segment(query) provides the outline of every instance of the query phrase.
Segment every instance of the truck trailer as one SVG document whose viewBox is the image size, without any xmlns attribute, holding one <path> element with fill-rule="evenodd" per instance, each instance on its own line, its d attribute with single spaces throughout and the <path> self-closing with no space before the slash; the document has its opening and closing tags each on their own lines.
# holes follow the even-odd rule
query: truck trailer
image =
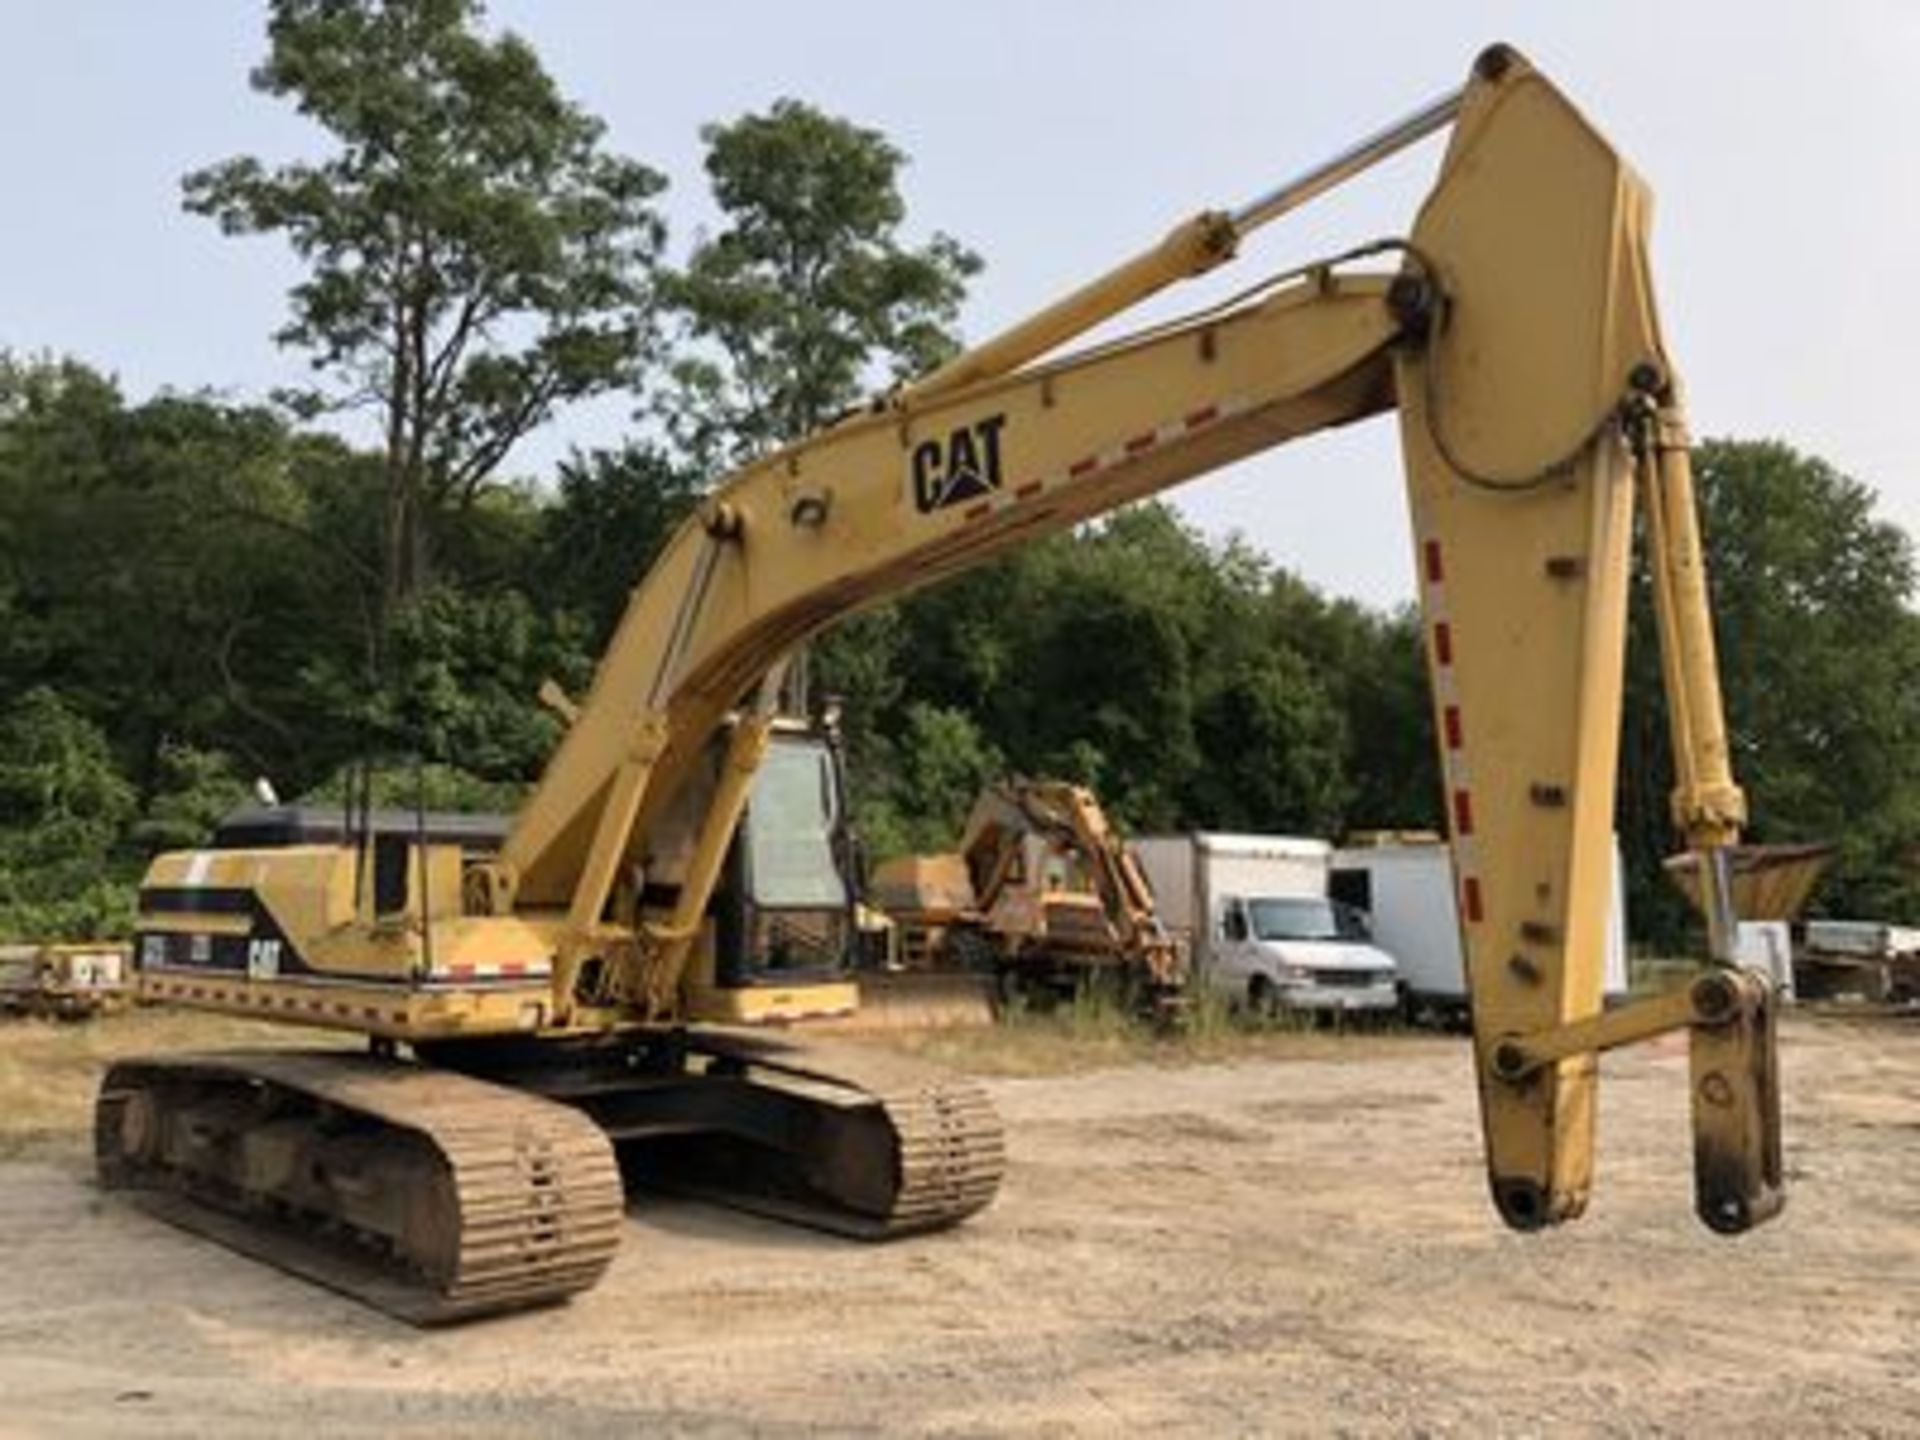
<svg viewBox="0 0 1920 1440">
<path fill-rule="evenodd" d="M 1469 1007 L 1449 846 L 1438 839 L 1403 839 L 1343 847 L 1332 854 L 1329 894 L 1366 916 L 1372 940 L 1392 957 L 1398 970 L 1402 1004 L 1410 1017 L 1457 1024 L 1466 1021 Z M 1613 881 L 1606 941 L 1604 994 L 1610 1001 L 1624 998 L 1628 989 L 1624 895 L 1620 853 L 1616 842 L 1613 853 Z"/>
</svg>

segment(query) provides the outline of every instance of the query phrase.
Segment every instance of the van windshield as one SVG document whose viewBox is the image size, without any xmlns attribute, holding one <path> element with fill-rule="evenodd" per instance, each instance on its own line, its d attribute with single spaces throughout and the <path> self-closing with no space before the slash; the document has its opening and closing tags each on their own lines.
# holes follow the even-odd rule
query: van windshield
<svg viewBox="0 0 1920 1440">
<path fill-rule="evenodd" d="M 1321 897 L 1253 899 L 1248 906 L 1254 935 L 1261 940 L 1360 941 L 1366 939 L 1364 929 L 1357 917 L 1345 908 Z"/>
</svg>

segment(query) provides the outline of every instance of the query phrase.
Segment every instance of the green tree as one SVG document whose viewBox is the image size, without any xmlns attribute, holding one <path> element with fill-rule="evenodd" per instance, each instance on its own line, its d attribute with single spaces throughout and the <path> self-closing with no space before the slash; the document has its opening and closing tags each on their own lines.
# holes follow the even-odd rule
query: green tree
<svg viewBox="0 0 1920 1440">
<path fill-rule="evenodd" d="M 431 811 L 501 815 L 512 815 L 524 798 L 529 786 L 519 780 L 486 778 L 440 761 L 402 764 L 376 765 L 367 770 L 356 764 L 344 766 L 301 795 L 298 802 L 305 805 L 344 807 L 350 794 L 358 806 L 362 781 L 370 781 L 369 803 L 372 807 L 410 811 L 418 807 Z"/>
<path fill-rule="evenodd" d="M 10 615 L 0 640 L 0 688 L 11 694 L 45 683 L 109 735 L 119 768 L 146 794 L 159 783 L 162 752 L 176 743 L 223 751 L 250 770 L 290 781 L 308 764 L 326 765 L 326 716 L 313 714 L 301 673 L 316 657 L 361 654 L 371 617 L 360 602 L 375 580 L 331 533 L 310 482 L 352 464 L 339 441 L 297 436 L 266 410 L 169 395 L 128 407 L 110 382 L 74 362 L 0 365 L 0 588 Z"/>
<path fill-rule="evenodd" d="M 591 671 L 577 620 L 566 610 L 543 611 L 514 588 L 482 594 L 440 585 L 419 598 L 394 624 L 384 682 L 369 688 L 353 667 L 313 665 L 307 675 L 318 705 L 356 740 L 338 759 L 363 758 L 387 765 L 420 761 L 448 766 L 486 780 L 516 783 L 535 775 L 559 738 L 560 722 L 536 700 L 543 680 L 552 679 L 568 690 L 583 687 Z"/>
<path fill-rule="evenodd" d="M 1183 791 L 1181 812 L 1194 826 L 1332 836 L 1342 830 L 1349 797 L 1346 720 L 1323 683 L 1298 651 L 1278 646 L 1261 657 L 1245 659 L 1209 683 L 1195 713 L 1195 741 L 1205 761 L 1196 765 Z"/>
<path fill-rule="evenodd" d="M 1838 862 L 1813 899 L 1816 912 L 1920 920 L 1920 620 L 1911 609 L 1917 576 L 1913 544 L 1901 529 L 1876 516 L 1870 488 L 1783 443 L 1715 440 L 1697 446 L 1694 459 L 1735 773 L 1748 792 L 1753 840 L 1836 842 Z M 1638 577 L 1623 747 L 1621 827 L 1633 878 L 1637 925 L 1671 944 L 1684 924 L 1684 909 L 1659 873 L 1659 858 L 1677 845 L 1668 806 L 1673 773 L 1645 573 Z"/>
<path fill-rule="evenodd" d="M 1097 525 L 1027 547 L 903 603 L 898 641 L 901 706 L 916 699 L 970 716 L 1016 771 L 1073 778 L 1096 787 L 1111 815 L 1134 829 L 1235 827 L 1329 833 L 1346 825 L 1357 788 L 1349 701 L 1364 700 L 1371 728 L 1393 729 L 1381 711 L 1400 696 L 1389 686 L 1374 694 L 1362 677 L 1386 646 L 1381 625 L 1354 606 L 1332 606 L 1237 542 L 1213 548 L 1164 505 L 1147 504 L 1120 511 Z M 1418 669 L 1405 697 L 1414 715 L 1394 733 L 1420 735 L 1426 700 Z M 895 795 L 903 812 L 919 813 L 908 789 Z M 898 706 L 881 729 L 899 729 Z"/>
<path fill-rule="evenodd" d="M 896 736 L 874 736 L 867 763 L 854 769 L 852 786 L 857 826 L 869 854 L 878 860 L 902 853 L 950 850 L 958 841 L 966 816 L 982 787 L 1006 773 L 1005 759 L 968 714 L 952 709 L 912 701 L 902 711 Z"/>
<path fill-rule="evenodd" d="M 812 431 L 859 400 L 880 367 L 897 379 L 924 370 L 953 352 L 953 324 L 967 279 L 981 268 L 979 258 L 943 233 L 914 250 L 898 237 L 906 212 L 897 181 L 906 156 L 881 135 L 792 99 L 782 99 L 766 113 L 703 128 L 707 172 L 724 225 L 697 244 L 685 270 L 662 275 L 662 297 L 679 322 L 681 354 L 671 367 L 674 388 L 657 403 L 673 439 L 709 474 Z"/>
<path fill-rule="evenodd" d="M 671 386 L 653 405 L 689 471 L 709 477 L 823 426 L 881 383 L 925 370 L 956 349 L 953 325 L 968 278 L 980 269 L 979 258 L 942 233 L 916 249 L 900 238 L 907 211 L 898 184 L 906 156 L 878 133 L 789 98 L 766 111 L 704 128 L 705 167 L 723 223 L 695 246 L 685 269 L 662 274 L 661 297 L 676 323 L 677 357 L 670 366 Z M 816 690 L 837 694 L 845 701 L 847 748 L 856 783 L 856 804 L 878 850 L 943 804 L 896 767 L 915 744 L 893 672 L 900 627 L 885 607 L 828 633 L 799 668 Z M 664 486 L 666 498 L 681 503 L 675 487 Z"/>
<path fill-rule="evenodd" d="M 1331 803 L 1338 820 L 1318 833 L 1357 829 L 1439 829 L 1441 787 L 1420 620 L 1411 606 L 1385 615 L 1350 600 L 1330 599 L 1294 577 L 1276 572 L 1267 579 L 1259 644 L 1266 651 L 1287 650 L 1300 655 L 1305 686 L 1319 694 L 1338 724 L 1326 737 L 1340 752 L 1328 775 L 1320 813 Z"/>
<path fill-rule="evenodd" d="M 132 914 L 130 878 L 116 861 L 121 832 L 135 811 L 135 790 L 115 768 L 105 735 L 47 687 L 34 687 L 0 709 L 0 937 L 37 940 L 107 936 L 124 932 Z"/>
<path fill-rule="evenodd" d="M 225 754 L 171 742 L 162 748 L 157 787 L 131 828 L 130 837 L 138 848 L 149 853 L 205 845 L 223 818 L 251 800 L 251 792 Z"/>
<path fill-rule="evenodd" d="M 339 142 L 328 159 L 269 168 L 255 157 L 235 158 L 191 174 L 182 182 L 188 210 L 215 218 L 228 233 L 282 232 L 309 269 L 290 295 L 291 317 L 275 339 L 308 352 L 324 386 L 295 397 L 305 412 L 372 408 L 384 421 L 382 596 L 390 611 L 427 588 L 435 524 L 444 511 L 468 506 L 518 441 L 565 403 L 631 382 L 646 343 L 650 274 L 664 231 L 649 202 L 665 183 L 653 169 L 604 150 L 602 123 L 562 97 L 528 45 L 513 34 L 483 35 L 478 0 L 272 0 L 267 60 L 253 73 L 254 88 L 291 101 Z"/>
<path fill-rule="evenodd" d="M 576 452 L 560 465 L 558 491 L 543 511 L 537 563 L 541 580 L 539 591 L 547 602 L 573 607 L 586 621 L 595 653 L 602 649 L 625 609 L 630 594 L 693 507 L 702 489 L 697 476 L 656 447 L 630 442 L 618 448 Z"/>
</svg>

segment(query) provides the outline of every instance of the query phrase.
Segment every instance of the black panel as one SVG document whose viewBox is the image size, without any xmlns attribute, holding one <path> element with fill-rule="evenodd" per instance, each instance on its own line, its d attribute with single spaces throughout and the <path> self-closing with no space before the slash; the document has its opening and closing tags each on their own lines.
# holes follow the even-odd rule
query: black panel
<svg viewBox="0 0 1920 1440">
<path fill-rule="evenodd" d="M 406 910 L 409 890 L 409 873 L 412 844 L 412 837 L 402 834 L 379 834 L 374 839 L 374 908 L 376 915 L 392 915 Z"/>
<path fill-rule="evenodd" d="M 218 849 L 275 848 L 296 845 L 349 843 L 354 836 L 341 806 L 279 806 L 246 808 L 230 813 L 217 828 L 212 845 Z M 457 844 L 470 853 L 492 853 L 502 846 L 510 821 L 504 816 L 428 811 L 422 816 L 411 810 L 385 809 L 372 811 L 369 822 L 375 835 L 425 836 L 429 843 Z"/>
</svg>

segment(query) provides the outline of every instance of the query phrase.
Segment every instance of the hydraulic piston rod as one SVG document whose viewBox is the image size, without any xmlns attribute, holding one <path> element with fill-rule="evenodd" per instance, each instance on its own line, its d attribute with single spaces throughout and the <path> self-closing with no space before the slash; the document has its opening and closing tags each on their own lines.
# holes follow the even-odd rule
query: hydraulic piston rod
<svg viewBox="0 0 1920 1440">
<path fill-rule="evenodd" d="M 1307 203 L 1340 184 L 1451 123 L 1458 114 L 1464 92 L 1462 88 L 1455 88 L 1321 163 L 1232 212 L 1229 218 L 1237 237 L 1243 237 L 1255 229 Z"/>
<path fill-rule="evenodd" d="M 1240 241 L 1256 229 L 1301 206 L 1451 123 L 1458 114 L 1465 90 L 1458 87 L 1232 211 L 1206 210 L 1177 226 L 1163 240 L 1044 309 L 948 362 L 898 393 L 896 404 L 916 403 L 1013 370 L 1080 335 L 1180 280 L 1195 277 L 1232 258 Z M 1502 46 L 1482 56 L 1481 66 L 1504 64 Z"/>
</svg>

